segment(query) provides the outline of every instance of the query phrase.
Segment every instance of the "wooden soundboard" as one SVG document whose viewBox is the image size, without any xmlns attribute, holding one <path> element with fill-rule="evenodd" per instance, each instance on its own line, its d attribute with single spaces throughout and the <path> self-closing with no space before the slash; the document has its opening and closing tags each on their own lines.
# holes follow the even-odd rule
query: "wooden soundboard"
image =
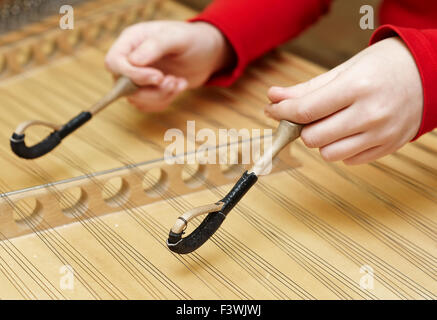
<svg viewBox="0 0 437 320">
<path fill-rule="evenodd" d="M 2 39 L 0 73 L 0 193 L 0 299 L 15 299 L 436 299 L 437 293 L 437 133 L 431 133 L 391 155 L 367 165 L 351 167 L 323 161 L 316 150 L 309 150 L 299 140 L 281 154 L 272 173 L 261 179 L 230 214 L 217 234 L 196 252 L 188 255 L 177 255 L 169 251 L 165 243 L 170 228 L 177 217 L 190 208 L 217 201 L 224 196 L 243 170 L 242 166 L 198 165 L 168 165 L 163 160 L 163 152 L 168 143 L 162 138 L 168 128 L 180 128 L 185 134 L 187 121 L 195 120 L 197 130 L 208 127 L 216 132 L 221 128 L 273 129 L 277 124 L 263 115 L 267 89 L 272 85 L 290 85 L 310 79 L 325 70 L 299 57 L 276 50 L 253 64 L 231 89 L 207 88 L 184 94 L 163 114 L 142 114 L 123 100 L 118 101 L 66 140 L 55 151 L 43 158 L 30 161 L 18 159 L 9 149 L 9 138 L 17 124 L 28 119 L 44 119 L 61 123 L 93 104 L 112 86 L 112 76 L 103 68 L 103 58 L 112 41 L 125 25 L 150 18 L 185 19 L 194 13 L 175 2 L 114 0 L 110 2 L 93 1 L 78 9 L 78 29 L 65 36 L 49 18 L 37 33 L 32 27 Z M 43 130 L 33 130 L 35 141 L 48 133 Z"/>
</svg>

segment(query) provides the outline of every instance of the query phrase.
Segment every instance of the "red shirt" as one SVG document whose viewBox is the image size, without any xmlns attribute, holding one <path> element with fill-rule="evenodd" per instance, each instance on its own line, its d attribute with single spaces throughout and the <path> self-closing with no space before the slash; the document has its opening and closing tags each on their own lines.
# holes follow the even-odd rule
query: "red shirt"
<svg viewBox="0 0 437 320">
<path fill-rule="evenodd" d="M 191 21 L 204 21 L 212 24 L 221 30 L 235 50 L 237 61 L 235 68 L 230 72 L 211 79 L 210 83 L 223 86 L 230 85 L 240 76 L 247 64 L 271 49 L 296 36 L 313 23 L 322 15 L 328 11 L 331 0 L 215 0 L 207 9 Z M 370 41 L 371 44 L 388 37 L 396 35 L 403 39 L 413 55 L 421 75 L 424 97 L 424 101 L 422 123 L 417 137 L 437 127 L 437 0 L 384 0 L 380 12 L 380 21 L 382 25 L 374 33 Z"/>
</svg>

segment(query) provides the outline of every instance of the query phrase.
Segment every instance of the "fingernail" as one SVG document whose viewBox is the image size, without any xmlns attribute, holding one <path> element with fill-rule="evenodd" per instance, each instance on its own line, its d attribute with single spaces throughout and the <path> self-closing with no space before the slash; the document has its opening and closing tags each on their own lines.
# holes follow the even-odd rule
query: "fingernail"
<svg viewBox="0 0 437 320">
<path fill-rule="evenodd" d="M 178 88 L 176 88 L 180 91 L 185 90 L 187 88 L 188 84 L 189 83 L 185 80 L 181 80 L 178 84 Z"/>
<path fill-rule="evenodd" d="M 166 90 L 170 91 L 174 89 L 175 85 L 175 81 L 168 81 L 164 86 L 165 90 Z"/>
<path fill-rule="evenodd" d="M 281 91 L 284 89 L 282 87 L 274 86 L 270 88 L 270 90 L 277 91 Z"/>
<path fill-rule="evenodd" d="M 157 75 L 154 75 L 150 77 L 150 80 L 151 84 L 155 84 L 156 85 L 160 83 L 161 79 L 161 77 Z"/>
</svg>

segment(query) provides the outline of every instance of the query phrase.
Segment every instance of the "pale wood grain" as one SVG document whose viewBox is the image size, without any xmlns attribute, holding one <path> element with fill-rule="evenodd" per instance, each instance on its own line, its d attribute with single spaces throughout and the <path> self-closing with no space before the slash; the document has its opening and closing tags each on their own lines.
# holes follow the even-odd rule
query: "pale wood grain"
<svg viewBox="0 0 437 320">
<path fill-rule="evenodd" d="M 46 157 L 31 162 L 17 159 L 9 149 L 8 140 L 17 123 L 30 118 L 41 118 L 60 123 L 93 104 L 112 86 L 112 78 L 104 69 L 102 60 L 111 41 L 104 41 L 95 47 L 83 47 L 74 54 L 0 82 L 1 117 L 0 122 L 0 188 L 2 192 L 20 190 L 15 195 L 3 196 L 0 219 L 0 298 L 25 299 L 100 299 L 251 299 L 437 299 L 437 163 L 437 134 L 431 133 L 391 155 L 367 165 L 352 167 L 323 161 L 316 150 L 307 149 L 299 140 L 286 150 L 293 156 L 282 157 L 276 165 L 281 170 L 261 178 L 231 213 L 215 236 L 196 252 L 185 256 L 178 256 L 169 251 L 165 243 L 170 228 L 178 216 L 191 208 L 215 202 L 228 192 L 236 177 L 225 176 L 219 165 L 212 165 L 188 185 L 183 180 L 183 166 L 171 166 L 152 161 L 163 158 L 163 135 L 168 128 L 179 128 L 186 133 L 186 120 L 196 120 L 196 129 L 245 128 L 272 129 L 278 124 L 266 119 L 263 113 L 268 86 L 274 85 L 291 85 L 311 78 L 325 70 L 301 58 L 281 52 L 273 52 L 252 65 L 231 89 L 207 88 L 185 94 L 162 114 L 141 114 L 124 101 L 117 101 Z M 360 289 L 361 269 L 365 264 L 373 268 L 375 280 L 373 290 Z M 190 12 L 168 1 L 160 14 L 173 19 L 188 17 Z M 61 290 L 60 283 L 64 265 L 72 266 L 75 275 L 74 290 Z M 27 202 L 16 204 L 27 187 L 57 182 L 32 191 Z M 152 167 L 167 171 L 168 184 L 162 182 L 160 172 L 144 177 Z M 93 174 L 123 166 L 127 168 L 97 176 Z M 128 166 L 144 163 L 139 173 Z M 19 219 L 23 211 L 30 212 L 31 216 Z M 45 204 L 39 208 L 30 196 Z M 72 181 L 62 179 L 91 175 Z M 64 224 L 55 228 L 50 223 Z M 74 203 L 82 204 L 69 210 Z M 58 212 L 52 217 L 46 212 Z M 41 137 L 45 132 L 34 132 Z"/>
</svg>

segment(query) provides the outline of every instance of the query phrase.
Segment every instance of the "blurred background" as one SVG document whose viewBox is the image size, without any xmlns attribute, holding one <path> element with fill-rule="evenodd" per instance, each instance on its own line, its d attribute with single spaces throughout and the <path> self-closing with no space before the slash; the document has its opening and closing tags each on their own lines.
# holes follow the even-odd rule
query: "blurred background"
<svg viewBox="0 0 437 320">
<path fill-rule="evenodd" d="M 331 68 L 346 60 L 367 46 L 372 30 L 363 30 L 358 26 L 362 15 L 359 8 L 364 5 L 371 5 L 375 11 L 375 23 L 377 24 L 379 0 L 334 0 L 330 12 L 319 20 L 313 27 L 308 29 L 297 38 L 284 45 L 283 48 L 306 58 L 327 68 Z M 26 24 L 40 21 L 44 16 L 58 14 L 60 6 L 67 3 L 72 6 L 89 1 L 83 0 L 0 0 L 0 34 L 17 29 Z M 175 0 L 196 10 L 201 11 L 213 0 Z"/>
<path fill-rule="evenodd" d="M 366 5 L 371 5 L 375 10 L 375 28 L 377 27 L 378 15 L 378 10 L 380 1 L 374 0 L 334 0 L 330 12 L 317 22 L 312 28 L 308 29 L 296 39 L 285 44 L 282 48 L 302 56 L 327 68 L 331 68 L 343 62 L 367 46 L 370 37 L 373 32 L 372 30 L 362 30 L 359 26 L 359 22 L 361 17 L 360 10 L 361 6 Z M 212 1 L 210 0 L 177 0 L 197 10 L 202 10 Z"/>
</svg>

